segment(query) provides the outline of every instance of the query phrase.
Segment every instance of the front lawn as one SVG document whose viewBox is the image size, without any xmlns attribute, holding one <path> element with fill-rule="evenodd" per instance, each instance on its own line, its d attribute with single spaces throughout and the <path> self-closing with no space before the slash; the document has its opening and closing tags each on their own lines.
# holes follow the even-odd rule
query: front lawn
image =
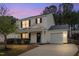
<svg viewBox="0 0 79 59">
<path fill-rule="evenodd" d="M 7 51 L 5 51 L 1 49 L 0 48 L 0 56 L 16 56 L 22 53 L 34 48 L 38 46 L 35 44 L 31 44 L 29 45 L 7 45 L 8 49 L 9 48 L 11 49 Z M 1 48 L 2 44 L 0 47 Z"/>
</svg>

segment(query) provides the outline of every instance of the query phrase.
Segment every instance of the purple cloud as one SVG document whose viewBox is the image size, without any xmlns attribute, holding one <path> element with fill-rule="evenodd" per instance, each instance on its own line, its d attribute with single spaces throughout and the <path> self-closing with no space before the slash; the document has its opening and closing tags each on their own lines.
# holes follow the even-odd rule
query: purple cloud
<svg viewBox="0 0 79 59">
<path fill-rule="evenodd" d="M 17 18 L 22 18 L 31 16 L 38 15 L 41 13 L 42 13 L 43 9 L 13 9 L 11 10 L 10 11 L 10 15 L 11 15 Z"/>
<path fill-rule="evenodd" d="M 57 6 L 58 8 L 59 3 L 9 3 L 11 4 L 7 3 L 5 4 L 10 10 L 9 14 L 15 17 L 20 19 L 23 18 L 37 15 L 41 14 L 44 8 L 50 5 L 52 5 L 52 4 Z M 78 12 L 79 8 L 79 4 L 74 4 L 74 10 L 77 10 Z"/>
</svg>

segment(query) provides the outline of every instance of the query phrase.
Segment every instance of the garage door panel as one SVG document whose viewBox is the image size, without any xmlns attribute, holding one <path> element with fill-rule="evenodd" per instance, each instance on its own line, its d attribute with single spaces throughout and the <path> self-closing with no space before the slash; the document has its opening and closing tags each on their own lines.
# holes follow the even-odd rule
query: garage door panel
<svg viewBox="0 0 79 59">
<path fill-rule="evenodd" d="M 51 33 L 51 43 L 62 43 L 63 39 L 63 33 Z"/>
</svg>

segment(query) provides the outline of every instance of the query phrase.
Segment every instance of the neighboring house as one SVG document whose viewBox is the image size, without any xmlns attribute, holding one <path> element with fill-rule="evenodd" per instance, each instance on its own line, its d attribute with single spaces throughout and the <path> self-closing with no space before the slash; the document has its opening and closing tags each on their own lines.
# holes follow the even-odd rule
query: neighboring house
<svg viewBox="0 0 79 59">
<path fill-rule="evenodd" d="M 15 33 L 13 33 L 7 36 L 8 39 L 15 38 L 21 40 L 23 41 L 21 42 L 27 41 L 27 40 L 31 43 L 68 43 L 68 38 L 67 40 L 68 32 L 68 27 L 63 25 L 55 25 L 55 23 L 54 19 L 53 14 L 49 14 L 45 15 L 42 15 L 34 16 L 26 18 L 25 18 L 21 20 L 16 21 L 16 24 L 18 29 L 17 30 L 17 34 Z"/>
</svg>

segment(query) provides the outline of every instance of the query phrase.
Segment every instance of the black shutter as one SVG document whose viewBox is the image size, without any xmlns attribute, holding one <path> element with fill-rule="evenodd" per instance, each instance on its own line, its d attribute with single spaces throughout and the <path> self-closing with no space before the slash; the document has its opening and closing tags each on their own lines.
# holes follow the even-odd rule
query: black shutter
<svg viewBox="0 0 79 59">
<path fill-rule="evenodd" d="M 29 26 L 31 26 L 31 21 L 29 19 Z"/>
<path fill-rule="evenodd" d="M 42 18 L 40 18 L 40 23 L 42 23 Z"/>
<path fill-rule="evenodd" d="M 21 22 L 21 29 L 22 27 L 22 20 Z"/>
<path fill-rule="evenodd" d="M 35 20 L 37 25 L 37 18 Z"/>
<path fill-rule="evenodd" d="M 21 35 L 21 39 L 24 39 L 22 37 L 22 33 L 19 35 Z"/>
<path fill-rule="evenodd" d="M 31 39 L 31 33 L 29 33 L 29 39 Z"/>
</svg>

